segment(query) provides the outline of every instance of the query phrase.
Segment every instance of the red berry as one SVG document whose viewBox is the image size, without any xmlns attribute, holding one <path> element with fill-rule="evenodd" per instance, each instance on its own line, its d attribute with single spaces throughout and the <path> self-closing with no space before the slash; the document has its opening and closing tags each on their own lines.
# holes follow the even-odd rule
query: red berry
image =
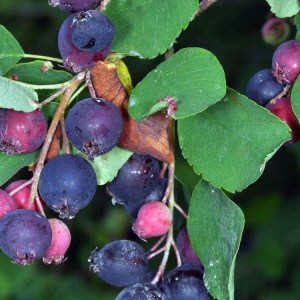
<svg viewBox="0 0 300 300">
<path fill-rule="evenodd" d="M 290 98 L 287 97 L 283 97 L 276 101 L 270 101 L 266 106 L 267 109 L 282 120 L 283 121 L 291 128 L 291 132 L 292 138 L 287 142 L 291 143 L 295 143 L 300 137 L 300 126 L 299 122 L 292 109 L 291 104 Z"/>
<path fill-rule="evenodd" d="M 262 28 L 262 36 L 265 42 L 272 45 L 278 45 L 288 38 L 288 37 L 290 33 L 290 29 L 289 24 L 286 19 L 276 18 L 277 17 L 272 17 L 266 21 Z"/>
<path fill-rule="evenodd" d="M 181 258 L 183 264 L 189 264 L 191 265 L 202 266 L 202 265 L 198 257 L 192 248 L 190 242 L 187 230 L 185 227 L 178 233 L 176 240 L 176 244 Z"/>
<path fill-rule="evenodd" d="M 11 197 L 15 200 L 19 208 L 27 209 L 28 208 L 29 198 L 30 200 L 31 185 L 27 185 L 17 192 L 12 195 Z M 26 182 L 28 181 L 26 180 L 19 180 L 13 182 L 6 187 L 5 190 L 8 193 L 12 192 L 14 190 Z M 35 210 L 33 211 L 39 212 L 39 210 L 38 206 L 36 202 L 34 202 L 30 209 Z"/>
<path fill-rule="evenodd" d="M 133 227 L 134 232 L 142 239 L 147 238 L 161 236 L 167 233 L 171 227 L 172 221 L 172 216 L 170 211 L 168 207 L 164 203 L 157 201 L 153 202 L 149 202 L 144 204 L 139 210 L 137 219 L 134 224 Z"/>
<path fill-rule="evenodd" d="M 64 261 L 64 257 L 65 253 L 69 247 L 70 245 L 71 239 L 71 235 L 69 229 L 66 224 L 61 221 L 61 220 L 54 218 L 48 220 L 50 224 L 52 231 L 52 239 L 51 244 L 48 250 L 44 256 L 43 259 L 44 263 L 49 264 L 53 263 L 58 264 L 62 263 Z"/>
<path fill-rule="evenodd" d="M 280 83 L 284 83 L 291 84 L 295 82 L 300 72 L 300 40 L 289 40 L 280 45 L 274 52 L 272 62 L 273 74 L 277 79 Z"/>
<path fill-rule="evenodd" d="M 16 154 L 33 152 L 40 147 L 44 140 L 47 132 L 47 121 L 45 117 L 41 111 L 37 110 L 28 113 L 9 109 L 0 109 L 0 151 L 5 152 L 8 154 Z"/>
<path fill-rule="evenodd" d="M 0 219 L 7 213 L 10 211 L 17 209 L 18 209 L 18 206 L 14 199 L 10 196 L 8 194 L 6 191 L 0 190 Z"/>
</svg>

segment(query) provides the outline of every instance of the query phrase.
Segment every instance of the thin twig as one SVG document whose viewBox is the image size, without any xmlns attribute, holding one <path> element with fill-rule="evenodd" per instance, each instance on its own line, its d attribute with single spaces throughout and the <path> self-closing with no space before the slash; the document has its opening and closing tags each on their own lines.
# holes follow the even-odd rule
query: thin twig
<svg viewBox="0 0 300 300">
<path fill-rule="evenodd" d="M 35 197 L 35 201 L 37 204 L 40 214 L 44 216 L 45 217 L 47 216 L 45 215 L 43 207 L 41 201 L 40 197 L 38 195 Z"/>
<path fill-rule="evenodd" d="M 269 101 L 269 103 L 274 104 L 281 98 L 282 98 L 282 97 L 287 95 L 289 91 L 292 86 L 293 85 L 287 85 L 283 88 L 282 92 L 277 95 L 275 96 L 277 97 L 275 97 Z"/>
<path fill-rule="evenodd" d="M 64 117 L 63 115 L 60 120 L 60 124 L 62 132 L 63 141 L 65 152 L 66 154 L 70 154 L 70 152 L 69 141 L 66 133 Z"/>
<path fill-rule="evenodd" d="M 94 89 L 91 78 L 91 73 L 89 70 L 86 75 L 86 83 L 88 87 L 89 91 L 90 94 L 92 98 L 97 98 L 95 89 Z"/>
<path fill-rule="evenodd" d="M 199 5 L 198 14 L 202 13 L 206 10 L 213 4 L 219 0 L 202 0 Z"/>
<path fill-rule="evenodd" d="M 163 235 L 153 246 L 150 250 L 150 252 L 152 252 L 156 250 L 166 238 L 166 235 Z"/>
<path fill-rule="evenodd" d="M 16 188 L 9 193 L 10 196 L 12 196 L 19 191 L 25 187 L 31 184 L 32 184 L 33 180 L 33 178 L 31 178 L 31 179 L 25 182 L 21 185 Z"/>
<path fill-rule="evenodd" d="M 42 106 L 43 106 L 57 98 L 58 96 L 65 92 L 68 87 L 69 86 L 66 86 L 62 88 L 54 94 L 44 100 L 39 104 Z"/>
<path fill-rule="evenodd" d="M 163 178 L 168 167 L 168 164 L 164 162 L 160 171 L 159 177 L 162 178 Z"/>
<path fill-rule="evenodd" d="M 173 163 L 172 162 L 169 166 L 168 177 L 168 179 L 167 188 L 166 188 L 164 196 L 162 200 L 163 203 L 166 203 L 168 199 L 170 194 L 171 188 L 173 186 L 174 176 L 174 167 L 169 167 L 172 166 L 170 165 L 175 163 Z"/>
<path fill-rule="evenodd" d="M 148 261 L 149 260 L 158 255 L 166 250 L 166 247 L 165 246 L 152 253 L 147 256 Z"/>
<path fill-rule="evenodd" d="M 172 243 L 173 249 L 175 253 L 177 262 L 177 265 L 178 267 L 182 265 L 181 257 L 180 256 L 179 251 L 175 242 L 174 243 L 174 239 L 173 238 Z"/>
<path fill-rule="evenodd" d="M 186 212 L 175 202 L 174 205 L 175 208 L 182 214 L 185 219 L 188 219 L 188 216 Z"/>
</svg>

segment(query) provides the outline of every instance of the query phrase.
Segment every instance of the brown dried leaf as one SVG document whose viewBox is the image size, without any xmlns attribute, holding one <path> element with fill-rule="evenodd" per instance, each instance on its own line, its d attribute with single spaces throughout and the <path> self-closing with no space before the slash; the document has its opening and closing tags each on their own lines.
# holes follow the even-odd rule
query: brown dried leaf
<svg viewBox="0 0 300 300">
<path fill-rule="evenodd" d="M 137 122 L 128 115 L 128 105 L 126 101 L 123 106 L 122 110 L 123 120 L 123 129 L 121 137 L 119 141 L 119 145 L 138 154 L 144 155 L 148 154 L 159 160 L 169 163 L 174 161 L 174 153 L 172 141 L 172 125 L 170 119 L 165 116 L 167 116 L 165 112 L 158 112 L 139 122 Z"/>
<path fill-rule="evenodd" d="M 108 61 L 100 61 L 96 63 L 91 72 L 91 77 L 93 86 L 95 90 L 97 97 L 103 98 L 114 103 L 119 108 L 127 98 L 126 92 L 119 79 L 117 74 L 116 65 Z"/>
<path fill-rule="evenodd" d="M 46 158 L 47 161 L 59 155 L 60 151 L 60 138 L 62 134 L 61 128 L 59 125 L 56 130 L 50 145 Z"/>
</svg>

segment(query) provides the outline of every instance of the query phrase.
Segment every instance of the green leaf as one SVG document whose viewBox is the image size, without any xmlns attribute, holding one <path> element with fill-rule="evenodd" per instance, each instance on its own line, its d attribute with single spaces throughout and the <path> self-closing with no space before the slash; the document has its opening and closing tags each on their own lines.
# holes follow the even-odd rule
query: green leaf
<svg viewBox="0 0 300 300">
<path fill-rule="evenodd" d="M 195 189 L 193 193 L 188 215 L 189 215 L 187 226 L 192 246 L 201 260 L 205 270 L 204 279 L 205 285 L 211 295 L 218 300 L 234 300 L 234 270 L 236 257 L 240 243 L 245 221 L 243 214 L 239 207 L 235 204 L 220 190 L 201 180 Z"/>
<path fill-rule="evenodd" d="M 0 25 L 0 76 L 6 73 L 13 66 L 23 57 L 24 53 L 22 49 L 19 44 L 13 36 L 4 26 Z"/>
<path fill-rule="evenodd" d="M 94 158 L 93 162 L 87 158 L 87 156 L 75 148 L 74 151 L 75 153 L 84 157 L 88 161 L 89 161 L 93 168 L 96 174 L 97 178 L 98 185 L 103 185 L 108 182 L 112 181 L 117 174 L 119 170 L 123 165 L 129 158 L 133 153 L 130 151 L 118 147 L 114 147 L 111 151 L 103 155 Z"/>
<path fill-rule="evenodd" d="M 300 15 L 296 15 L 294 18 L 294 23 L 296 26 L 297 31 L 296 34 L 295 39 L 300 40 Z"/>
<path fill-rule="evenodd" d="M 41 106 L 37 103 L 38 99 L 38 94 L 32 89 L 22 85 L 12 80 L 0 76 L 0 108 L 13 109 L 19 111 L 30 112 L 35 110 Z"/>
<path fill-rule="evenodd" d="M 50 62 L 40 61 L 33 61 L 35 62 L 24 63 L 18 64 L 11 69 L 5 76 L 17 76 L 18 81 L 24 82 L 30 84 L 39 85 L 56 84 L 63 83 L 71 79 L 73 77 L 70 73 L 63 71 L 54 70 Z M 45 66 L 45 63 L 49 65 L 49 69 L 43 72 L 41 67 Z"/>
<path fill-rule="evenodd" d="M 183 118 L 201 112 L 224 97 L 226 90 L 226 84 L 224 72 L 216 57 L 210 52 L 204 49 L 198 48 L 186 48 L 179 51 L 168 60 L 162 63 L 154 70 L 149 73 L 135 88 L 130 96 L 129 107 L 129 112 L 133 118 L 140 120 L 148 116 L 153 108 L 159 101 L 167 96 L 171 96 L 176 102 L 177 106 L 177 110 L 174 116 L 175 119 Z"/>
<path fill-rule="evenodd" d="M 300 77 L 299 75 L 296 81 L 293 86 L 291 94 L 291 102 L 292 108 L 295 114 L 300 121 Z"/>
<path fill-rule="evenodd" d="M 26 154 L 14 155 L 8 155 L 4 153 L 0 153 L 0 186 L 10 179 L 10 178 L 22 168 L 26 166 L 29 166 L 36 162 L 38 158 L 39 151 L 37 151 L 30 153 Z"/>
<path fill-rule="evenodd" d="M 296 15 L 299 11 L 299 5 L 298 0 L 266 0 L 270 6 L 271 8 L 271 10 L 277 17 L 282 18 L 290 17 Z"/>
<path fill-rule="evenodd" d="M 289 127 L 278 118 L 262 107 L 231 89 L 228 89 L 228 93 L 223 100 L 199 114 L 185 119 L 179 120 L 178 127 L 179 142 L 184 156 L 193 167 L 196 173 L 202 175 L 204 179 L 208 181 L 217 187 L 222 187 L 231 192 L 242 190 L 259 178 L 265 167 L 266 163 L 283 143 L 291 138 Z"/>
<path fill-rule="evenodd" d="M 198 0 L 129 0 L 111 0 L 107 6 L 105 12 L 115 25 L 116 31 L 112 47 L 113 51 L 121 53 L 126 55 L 137 56 L 141 58 L 153 58 L 163 53 L 172 46 L 175 40 L 179 35 L 182 30 L 186 28 L 189 23 L 194 17 L 198 9 Z"/>
</svg>

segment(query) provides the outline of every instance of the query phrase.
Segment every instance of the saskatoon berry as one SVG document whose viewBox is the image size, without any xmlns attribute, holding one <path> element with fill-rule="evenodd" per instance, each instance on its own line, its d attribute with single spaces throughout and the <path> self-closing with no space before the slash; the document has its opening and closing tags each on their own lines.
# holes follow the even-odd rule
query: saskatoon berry
<svg viewBox="0 0 300 300">
<path fill-rule="evenodd" d="M 289 141 L 289 143 L 295 143 L 300 137 L 300 126 L 299 122 L 292 109 L 291 104 L 290 98 L 286 97 L 283 97 L 276 101 L 272 101 L 267 104 L 266 107 L 268 110 L 278 117 L 288 125 L 291 129 L 291 133 L 292 137 Z"/>
<path fill-rule="evenodd" d="M 29 204 L 31 189 L 31 185 L 27 185 L 17 192 L 15 193 L 11 196 L 16 202 L 18 206 L 18 208 L 22 208 L 27 209 Z M 5 191 L 8 193 L 12 192 L 14 190 L 26 182 L 28 181 L 26 180 L 19 180 L 11 183 L 5 188 Z M 30 209 L 34 210 L 37 212 L 39 212 L 39 210 L 38 206 L 36 202 L 34 202 L 31 207 Z"/>
<path fill-rule="evenodd" d="M 114 36 L 115 30 L 114 26 L 107 16 L 106 16 L 98 10 L 90 10 L 78 13 L 74 18 L 72 26 L 73 30 L 72 39 L 74 46 L 83 51 L 91 53 L 95 53 L 101 51 L 110 47 Z"/>
<path fill-rule="evenodd" d="M 133 226 L 133 230 L 140 238 L 145 239 L 152 237 L 157 237 L 166 234 L 169 230 L 172 224 L 172 215 L 168 207 L 164 203 L 157 201 L 153 202 L 149 202 L 144 204 L 141 208 L 138 213 L 138 217 Z"/>
<path fill-rule="evenodd" d="M 194 266 L 187 265 L 183 265 L 172 270 L 165 275 L 162 282 L 161 281 L 160 287 L 168 299 L 177 300 L 210 300 L 212 299 L 208 293 L 204 285 L 203 278 L 203 274 L 202 270 Z"/>
<path fill-rule="evenodd" d="M 18 209 L 18 206 L 16 202 L 7 192 L 0 189 L 0 221 L 4 215 L 13 210 Z"/>
<path fill-rule="evenodd" d="M 74 105 L 67 115 L 65 123 L 67 135 L 70 141 L 76 148 L 85 153 L 88 157 L 92 159 L 97 156 L 104 154 L 108 152 L 117 145 L 119 139 L 122 131 L 122 117 L 120 112 L 116 106 L 112 102 L 99 98 L 90 98 L 83 100 Z"/>
<path fill-rule="evenodd" d="M 69 247 L 70 245 L 71 239 L 71 235 L 69 229 L 66 224 L 61 221 L 61 220 L 54 218 L 48 220 L 50 224 L 52 231 L 52 239 L 51 244 L 48 250 L 43 257 L 43 260 L 45 264 L 52 264 L 50 263 L 58 264 L 62 263 L 65 259 L 64 258 L 65 253 Z"/>
<path fill-rule="evenodd" d="M 39 183 L 39 191 L 42 198 L 48 207 L 59 213 L 61 217 L 71 219 L 77 214 L 79 210 L 85 207 L 90 203 L 96 192 L 97 184 L 96 176 L 94 171 L 90 164 L 83 158 L 75 155 L 64 154 L 55 157 L 48 161 L 44 168 L 42 170 Z"/>
<path fill-rule="evenodd" d="M 300 72 L 300 40 L 289 40 L 278 46 L 273 55 L 272 62 L 273 73 L 274 75 L 280 83 L 284 83 L 291 84 L 295 82 Z"/>
<path fill-rule="evenodd" d="M 271 69 L 264 69 L 254 74 L 248 82 L 246 89 L 246 93 L 247 97 L 254 101 L 261 106 L 265 106 L 268 102 L 279 94 L 283 89 L 285 85 L 279 83 L 273 75 Z"/>
<path fill-rule="evenodd" d="M 167 300 L 166 296 L 163 293 L 158 287 L 154 285 L 149 283 L 149 284 L 138 283 L 131 286 L 127 287 L 120 292 L 115 300 L 133 300 L 131 299 L 138 300 Z"/>
<path fill-rule="evenodd" d="M 109 284 L 114 286 L 121 287 L 130 285 L 141 281 L 145 278 L 147 271 L 147 255 L 144 249 L 138 243 L 128 240 L 119 240 L 108 244 L 100 250 L 96 248 L 91 254 L 89 258 L 90 270 L 94 272 L 103 280 Z"/>
<path fill-rule="evenodd" d="M 126 202 L 124 203 L 124 207 L 127 213 L 134 219 L 136 219 L 138 214 L 139 209 L 146 203 L 148 202 L 155 201 L 160 201 L 163 199 L 167 185 L 167 178 L 159 178 L 156 186 L 154 190 L 144 199 L 138 202 Z"/>
<path fill-rule="evenodd" d="M 272 45 L 278 45 L 288 38 L 288 37 L 290 33 L 290 28 L 288 23 L 286 19 L 276 18 L 277 17 L 273 17 L 266 21 L 267 22 L 263 25 L 262 32 L 262 36 L 265 42 Z"/>
<path fill-rule="evenodd" d="M 25 265 L 32 263 L 33 261 L 42 257 L 50 247 L 52 236 L 51 227 L 47 219 L 33 210 L 22 209 L 18 209 L 10 212 L 3 217 L 0 222 L 0 247 L 3 252 L 11 258 L 13 259 L 16 264 Z"/>
<path fill-rule="evenodd" d="M 64 67 L 67 69 L 77 73 L 84 69 L 88 67 L 92 67 L 96 61 L 103 60 L 108 55 L 110 51 L 109 47 L 98 52 L 94 53 L 85 52 L 75 47 L 72 41 L 72 36 L 74 28 L 72 26 L 76 14 L 72 14 L 64 21 L 60 28 L 58 36 L 58 46 L 60 54 L 64 62 Z"/>
<path fill-rule="evenodd" d="M 159 164 L 157 160 L 152 157 L 148 155 L 141 155 L 133 154 L 126 163 L 122 166 L 114 180 L 107 185 L 108 190 L 114 197 L 116 202 L 121 204 L 136 203 L 142 201 L 154 190 L 157 184 L 159 176 Z"/>
<path fill-rule="evenodd" d="M 89 9 L 93 9 L 97 8 L 100 4 L 102 0 L 49 0 L 48 3 L 53 7 L 57 7 L 62 10 L 66 12 L 72 13 L 89 10 Z"/>
<path fill-rule="evenodd" d="M 40 147 L 44 140 L 47 132 L 47 122 L 45 117 L 41 111 L 37 110 L 28 113 L 9 109 L 0 109 L 0 152 L 5 152 L 8 154 L 17 154 L 33 152 Z"/>
<path fill-rule="evenodd" d="M 181 258 L 183 264 L 188 264 L 198 266 L 202 266 L 202 265 L 198 257 L 192 248 L 190 242 L 187 230 L 185 227 L 178 233 L 176 240 L 176 244 Z"/>
</svg>

